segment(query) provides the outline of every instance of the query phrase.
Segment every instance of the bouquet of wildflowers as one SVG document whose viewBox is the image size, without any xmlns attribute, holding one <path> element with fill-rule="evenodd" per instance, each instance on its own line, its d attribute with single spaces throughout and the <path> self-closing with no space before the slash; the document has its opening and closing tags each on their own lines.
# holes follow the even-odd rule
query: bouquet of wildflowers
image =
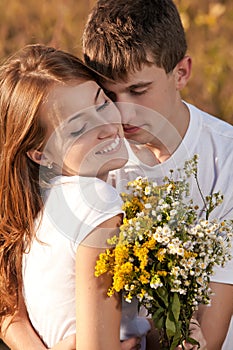
<svg viewBox="0 0 233 350">
<path fill-rule="evenodd" d="M 108 243 L 114 244 L 114 249 L 107 249 L 105 253 L 100 255 L 96 265 L 96 276 L 106 273 L 111 273 L 113 282 L 108 292 L 109 297 L 116 292 L 122 292 L 126 301 L 130 303 L 135 296 L 147 310 L 160 334 L 162 349 L 173 349 L 185 340 L 194 344 L 198 343 L 189 336 L 189 327 L 191 318 L 199 303 L 209 304 L 210 300 L 210 291 L 208 284 L 215 265 L 223 265 L 231 258 L 230 253 L 231 234 L 233 225 L 231 221 L 209 220 L 209 213 L 222 202 L 223 198 L 219 192 L 206 197 L 201 194 L 204 202 L 206 214 L 204 219 L 199 217 L 198 209 L 188 197 L 189 186 L 188 177 L 194 176 L 199 187 L 197 179 L 197 156 L 186 162 L 181 172 L 181 178 L 177 181 L 173 180 L 171 170 L 171 176 L 164 179 L 164 185 L 159 186 L 145 178 L 138 178 L 128 184 L 128 193 L 122 194 L 124 205 L 125 217 L 118 236 L 113 237 Z"/>
</svg>

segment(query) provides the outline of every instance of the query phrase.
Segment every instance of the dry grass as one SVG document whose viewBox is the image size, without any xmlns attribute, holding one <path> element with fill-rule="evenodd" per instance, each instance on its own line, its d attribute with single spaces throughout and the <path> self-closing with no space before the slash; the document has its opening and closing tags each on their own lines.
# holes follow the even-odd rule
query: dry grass
<svg viewBox="0 0 233 350">
<path fill-rule="evenodd" d="M 233 2 L 229 0 L 207 0 L 203 2 L 188 0 L 174 0 L 180 11 L 187 35 L 189 50 L 193 58 L 193 75 L 187 87 L 182 93 L 186 100 L 223 119 L 233 123 L 233 97 L 232 93 L 233 67 L 231 63 L 233 58 L 233 51 L 231 35 L 233 28 Z M 52 45 L 69 51 L 80 56 L 82 55 L 81 40 L 82 33 L 89 11 L 96 0 L 40 0 L 26 0 L 22 1 L 16 0 L 0 0 L 0 60 L 9 55 L 26 44 L 39 42 Z"/>
</svg>

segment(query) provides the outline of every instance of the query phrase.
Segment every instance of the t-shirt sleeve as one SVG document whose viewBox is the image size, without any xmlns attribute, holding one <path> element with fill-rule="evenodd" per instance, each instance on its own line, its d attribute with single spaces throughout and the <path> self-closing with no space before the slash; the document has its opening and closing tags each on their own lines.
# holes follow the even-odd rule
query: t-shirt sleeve
<svg viewBox="0 0 233 350">
<path fill-rule="evenodd" d="M 211 281 L 214 282 L 230 284 L 233 284 L 233 258 L 231 260 L 227 262 L 225 266 L 223 267 L 216 266 L 214 270 L 214 274 L 215 275 L 211 276 Z M 231 253 L 233 257 L 233 242 L 232 243 L 232 248 L 231 246 L 232 253 Z"/>
<path fill-rule="evenodd" d="M 228 261 L 224 267 L 216 266 L 214 270 L 214 274 L 215 275 L 211 276 L 211 281 L 220 283 L 233 284 L 233 258 L 230 261 Z M 223 202 L 220 206 L 213 211 L 213 214 L 217 213 L 217 217 L 219 217 L 221 221 L 222 220 L 232 220 L 233 216 L 233 198 L 232 194 L 225 191 L 226 194 L 225 194 Z M 233 238 L 231 241 L 231 252 L 232 258 L 233 256 Z"/>
<path fill-rule="evenodd" d="M 67 181 L 59 184 L 55 184 L 52 189 L 46 202 L 46 214 L 50 216 L 50 220 L 55 225 L 58 232 L 68 238 L 72 242 L 76 248 L 87 236 L 92 230 L 105 221 L 118 214 L 123 213 L 122 208 L 122 201 L 116 190 L 108 184 L 96 178 L 72 177 Z"/>
</svg>

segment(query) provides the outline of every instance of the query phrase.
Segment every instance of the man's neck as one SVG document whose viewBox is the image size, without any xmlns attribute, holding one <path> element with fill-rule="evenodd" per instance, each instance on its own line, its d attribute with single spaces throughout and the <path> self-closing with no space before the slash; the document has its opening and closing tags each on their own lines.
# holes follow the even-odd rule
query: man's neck
<svg viewBox="0 0 233 350">
<path fill-rule="evenodd" d="M 176 113 L 176 117 L 173 122 L 173 123 L 168 121 L 167 125 L 165 127 L 161 133 L 160 132 L 159 138 L 155 138 L 154 142 L 146 145 L 154 155 L 160 163 L 166 161 L 176 150 L 182 142 L 184 138 L 188 128 L 190 120 L 190 113 L 188 107 L 180 100 L 179 107 Z"/>
<path fill-rule="evenodd" d="M 154 138 L 153 142 L 142 145 L 131 145 L 132 149 L 138 158 L 144 163 L 148 165 L 153 166 L 159 163 L 162 163 L 171 157 L 183 140 L 187 131 L 189 125 L 190 117 L 189 111 L 186 105 L 183 102 L 180 109 L 179 107 L 179 115 L 177 116 L 175 125 L 169 122 L 165 124 L 158 137 Z"/>
<path fill-rule="evenodd" d="M 132 150 L 139 160 L 143 163 L 150 166 L 153 166 L 160 163 L 156 156 L 154 152 L 146 145 L 138 145 L 130 143 L 131 147 Z"/>
</svg>

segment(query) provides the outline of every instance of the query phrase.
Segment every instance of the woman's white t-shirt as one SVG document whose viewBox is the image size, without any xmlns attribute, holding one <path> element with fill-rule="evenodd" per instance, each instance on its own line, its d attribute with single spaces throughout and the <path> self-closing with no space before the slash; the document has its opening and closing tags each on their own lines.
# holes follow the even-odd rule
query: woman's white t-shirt
<svg viewBox="0 0 233 350">
<path fill-rule="evenodd" d="M 48 347 L 51 347 L 59 341 L 76 332 L 75 319 L 75 259 L 77 247 L 88 234 L 97 226 L 108 219 L 122 212 L 122 201 L 116 190 L 108 184 L 96 178 L 81 177 L 77 176 L 69 177 L 61 176 L 54 179 L 51 184 L 51 188 L 47 190 L 44 201 L 45 205 L 43 213 L 36 221 L 37 233 L 29 252 L 23 255 L 23 291 L 28 314 L 33 326 Z M 138 327 L 139 335 L 147 332 L 149 328 L 148 322 L 144 319 L 139 318 L 135 321 Z M 127 325 L 123 325 L 123 333 L 127 332 Z"/>
</svg>

